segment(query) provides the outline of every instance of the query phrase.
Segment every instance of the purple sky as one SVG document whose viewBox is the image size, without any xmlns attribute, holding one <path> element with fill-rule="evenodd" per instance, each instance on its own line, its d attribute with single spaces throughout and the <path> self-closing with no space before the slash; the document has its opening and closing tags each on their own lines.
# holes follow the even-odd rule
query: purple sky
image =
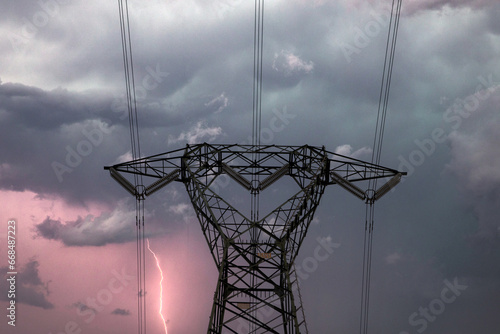
<svg viewBox="0 0 500 334">
<path fill-rule="evenodd" d="M 1 333 L 72 333 L 129 334 L 136 332 L 136 308 L 134 202 L 102 167 L 131 159 L 128 123 L 123 113 L 125 89 L 117 5 L 116 1 L 0 0 L 0 149 L 0 239 L 0 270 L 3 277 L 7 270 L 7 220 L 17 220 L 17 327 L 7 325 L 7 280 L 0 281 Z M 381 164 L 409 172 L 403 183 L 377 203 L 369 328 L 371 333 L 498 333 L 500 301 L 500 113 L 500 4 L 496 1 L 404 0 Z M 288 145 L 325 145 L 328 150 L 366 160 L 370 160 L 386 38 L 389 1 L 280 0 L 266 2 L 263 77 L 263 142 Z M 141 149 L 145 156 L 181 148 L 187 143 L 247 143 L 251 132 L 253 41 L 253 1 L 234 0 L 146 1 L 130 0 L 135 73 L 138 85 Z M 330 187 L 326 192 L 296 263 L 305 272 L 301 288 L 310 333 L 356 333 L 359 325 L 364 217 L 364 204 L 340 188 Z M 165 277 L 163 287 L 164 313 L 170 334 L 206 333 L 217 276 L 216 269 L 184 188 L 173 184 L 146 200 L 146 223 L 151 245 L 161 261 Z M 158 313 L 159 275 L 153 257 L 148 253 L 147 289 L 149 333 L 162 333 L 163 326 Z M 320 241 L 337 245 L 326 261 L 313 258 Z M 270 193 L 281 194 L 284 190 L 271 187 Z M 235 197 L 227 187 L 226 195 Z"/>
</svg>

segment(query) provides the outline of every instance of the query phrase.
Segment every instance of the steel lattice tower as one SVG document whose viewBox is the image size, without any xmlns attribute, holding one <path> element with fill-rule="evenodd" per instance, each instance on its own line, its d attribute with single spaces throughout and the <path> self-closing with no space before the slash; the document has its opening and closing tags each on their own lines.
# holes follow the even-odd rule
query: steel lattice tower
<svg viewBox="0 0 500 334">
<path fill-rule="evenodd" d="M 134 196 L 143 199 L 175 180 L 184 183 L 219 273 L 208 329 L 207 333 L 278 333 L 287 334 L 306 333 L 304 314 L 300 299 L 297 295 L 298 284 L 293 265 L 326 186 L 336 184 L 367 202 L 374 202 L 397 184 L 403 174 L 393 169 L 383 167 L 326 151 L 324 147 L 302 146 L 288 146 L 216 145 L 204 143 L 189 146 L 185 148 L 107 167 L 112 177 Z M 291 177 L 300 188 L 297 192 L 264 217 L 252 221 L 218 194 L 213 182 L 222 175 L 228 176 L 251 194 L 257 194 L 282 177 Z M 361 188 L 353 183 L 379 178 L 391 178 L 377 190 Z M 151 185 L 134 187 L 122 174 L 140 174 L 151 181 Z"/>
</svg>

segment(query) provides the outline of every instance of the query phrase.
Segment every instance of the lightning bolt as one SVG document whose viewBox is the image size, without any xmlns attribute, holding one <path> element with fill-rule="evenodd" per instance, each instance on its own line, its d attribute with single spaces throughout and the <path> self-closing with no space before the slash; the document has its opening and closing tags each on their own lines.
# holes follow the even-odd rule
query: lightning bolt
<svg viewBox="0 0 500 334">
<path fill-rule="evenodd" d="M 162 313 L 163 305 L 163 288 L 162 283 L 164 278 L 162 269 L 161 268 L 159 261 L 154 251 L 150 248 L 150 244 L 149 239 L 147 239 L 147 243 L 148 249 L 153 255 L 156 261 L 156 264 L 159 271 L 161 275 L 160 286 L 160 301 L 159 314 L 163 322 L 165 333 L 166 334 L 168 334 L 166 322 L 164 317 Z"/>
</svg>

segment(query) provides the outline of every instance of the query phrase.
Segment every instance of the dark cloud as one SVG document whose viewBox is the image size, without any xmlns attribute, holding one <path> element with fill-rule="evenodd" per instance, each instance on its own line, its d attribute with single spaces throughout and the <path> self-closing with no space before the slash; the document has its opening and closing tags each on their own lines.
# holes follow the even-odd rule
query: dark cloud
<svg viewBox="0 0 500 334">
<path fill-rule="evenodd" d="M 9 19 L 21 17 L 27 19 L 31 19 L 34 14 L 42 9 L 39 4 L 35 1 L 29 0 L 21 0 L 15 3 L 9 2 L 2 3 L 4 11 L 3 9 L 1 16 L 4 19 Z"/>
<path fill-rule="evenodd" d="M 117 308 L 115 309 L 111 312 L 111 314 L 116 315 L 126 316 L 130 315 L 130 311 L 126 309 Z"/>
<path fill-rule="evenodd" d="M 60 241 L 67 246 L 103 246 L 110 243 L 122 243 L 134 240 L 135 236 L 134 228 L 135 214 L 133 211 L 126 211 L 126 206 L 121 206 L 110 213 L 106 212 L 97 217 L 90 215 L 83 217 L 79 217 L 74 221 L 62 222 L 58 220 L 54 220 L 47 217 L 44 221 L 37 225 L 35 232 L 37 237 L 41 237 L 50 240 L 56 240 Z"/>
<path fill-rule="evenodd" d="M 22 35 L 23 25 L 42 9 L 37 1 L 20 1 L 4 6 L 0 58 L 3 82 L 0 86 L 0 189 L 35 192 L 39 197 L 53 197 L 85 209 L 90 202 L 116 208 L 94 216 L 84 216 L 64 221 L 51 216 L 38 223 L 35 232 L 38 237 L 71 246 L 100 246 L 134 240 L 133 199 L 101 168 L 131 155 L 128 121 L 124 114 L 124 89 L 119 26 L 116 2 L 76 1 L 62 8 L 49 22 L 21 40 L 21 50 L 14 49 L 9 33 Z M 469 276 L 488 277 L 497 288 L 498 273 L 492 269 L 497 264 L 499 188 L 498 177 L 498 100 L 491 99 L 476 113 L 467 118 L 455 132 L 446 127 L 450 146 L 438 145 L 392 195 L 386 195 L 377 208 L 377 221 L 374 289 L 379 312 L 371 324 L 381 332 L 397 332 L 408 327 L 408 316 L 438 296 L 444 279 Z M 291 145 L 325 145 L 327 149 L 367 154 L 371 148 L 380 88 L 387 25 L 385 7 L 375 0 L 357 1 L 301 0 L 273 2 L 266 6 L 263 73 L 263 128 L 269 130 L 264 142 Z M 231 143 L 247 141 L 251 133 L 253 54 L 253 3 L 239 0 L 184 1 L 130 1 L 136 84 L 141 94 L 138 103 L 142 153 L 147 156 L 183 146 L 189 141 L 210 140 Z M 491 8 L 499 1 L 471 1 L 416 0 L 403 2 L 403 10 L 414 15 L 401 18 L 382 164 L 397 168 L 399 154 L 408 157 L 419 148 L 414 141 L 429 137 L 435 128 L 442 126 L 443 101 L 474 92 L 480 75 L 500 77 L 498 57 L 499 12 Z M 315 236 L 333 235 L 343 245 L 329 265 L 322 265 L 304 285 L 315 332 L 352 332 L 357 319 L 359 286 L 362 250 L 363 210 L 342 189 L 328 188 L 316 215 L 319 223 L 312 226 L 303 248 L 303 256 L 314 255 Z M 153 226 L 185 219 L 189 200 L 181 186 L 171 185 L 163 194 L 147 200 Z M 26 267 L 27 300 L 40 307 L 51 308 L 46 285 L 40 278 L 35 263 Z M 449 307 L 441 320 L 453 329 L 460 316 Z M 474 293 L 479 277 L 459 302 L 471 307 Z M 340 45 L 357 47 L 349 57 Z M 463 194 L 460 202 L 454 198 L 457 185 Z M 437 323 L 425 333 L 439 333 Z M 75 304 L 82 312 L 90 308 L 84 304 Z M 441 174 L 447 163 L 452 174 Z M 462 206 L 475 214 L 469 219 Z M 471 232 L 470 224 L 478 223 L 477 229 Z M 475 10 L 444 10 L 470 7 Z M 119 199 L 130 198 L 131 202 L 121 203 Z M 116 308 L 118 315 L 129 310 Z M 180 195 L 169 194 L 171 188 Z M 224 195 L 231 196 L 229 187 Z"/>
<path fill-rule="evenodd" d="M 69 125 L 91 119 L 100 118 L 118 120 L 117 114 L 113 115 L 110 109 L 111 99 L 96 92 L 80 93 L 69 92 L 68 90 L 59 88 L 51 91 L 45 91 L 39 88 L 27 86 L 17 83 L 4 83 L 0 85 L 0 104 L 5 115 L 3 121 L 6 124 L 18 124 L 29 129 L 46 130 L 56 130 L 65 125 Z"/>
<path fill-rule="evenodd" d="M 76 308 L 80 314 L 85 311 L 88 310 L 94 311 L 92 312 L 94 313 L 98 313 L 98 311 L 96 309 L 89 306 L 81 302 L 76 302 L 71 305 L 72 308 Z"/>
<path fill-rule="evenodd" d="M 23 303 L 29 305 L 46 309 L 51 309 L 55 307 L 48 299 L 50 292 L 48 286 L 50 282 L 44 282 L 39 275 L 39 271 L 38 269 L 40 265 L 36 259 L 31 259 L 19 270 L 17 275 L 15 275 L 16 279 L 16 302 Z M 4 291 L 9 291 L 8 282 L 6 279 L 0 280 L 0 288 Z M 5 301 L 9 300 L 7 293 L 2 293 L 0 299 Z M 1 269 L 3 273 L 9 272 L 8 267 L 2 267 Z"/>
<path fill-rule="evenodd" d="M 96 166 L 102 165 L 95 159 L 103 153 L 111 132 L 112 124 L 121 122 L 117 113 L 111 112 L 112 99 L 98 94 L 72 93 L 63 89 L 48 91 L 20 84 L 4 83 L 0 85 L 0 126 L 1 130 L 0 139 L 5 146 L 11 148 L 0 157 L 2 168 L 0 175 L 0 188 L 19 191 L 28 190 L 40 194 L 64 196 L 69 202 L 80 201 L 85 197 L 75 196 L 76 187 L 80 191 L 91 193 L 93 186 L 84 191 L 85 183 L 78 181 L 75 170 L 86 175 L 85 169 L 92 165 L 91 172 L 98 177 L 99 171 Z M 54 164 L 61 167 L 59 177 Z"/>
<path fill-rule="evenodd" d="M 38 225 L 36 226 L 37 230 L 37 235 L 49 240 L 57 240 L 61 238 L 60 234 L 60 230 L 63 226 L 60 221 L 55 220 L 51 220 L 51 219 L 47 217 L 47 219 Z"/>
</svg>

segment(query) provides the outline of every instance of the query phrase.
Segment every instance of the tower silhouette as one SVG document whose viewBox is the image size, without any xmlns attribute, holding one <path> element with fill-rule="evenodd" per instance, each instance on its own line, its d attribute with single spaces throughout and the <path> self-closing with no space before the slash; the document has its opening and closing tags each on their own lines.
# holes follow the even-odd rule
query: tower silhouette
<svg viewBox="0 0 500 334">
<path fill-rule="evenodd" d="M 218 270 L 218 276 L 207 333 L 274 333 L 287 334 L 306 333 L 307 331 L 294 263 L 325 189 L 329 185 L 337 185 L 367 202 L 374 202 L 396 185 L 404 173 L 388 168 L 326 151 L 324 147 L 305 146 L 203 144 L 188 145 L 184 148 L 107 167 L 112 177 L 134 196 L 142 200 L 174 181 L 184 184 Z M 254 200 L 272 184 L 284 177 L 292 178 L 299 190 L 262 217 Z M 221 187 L 217 186 L 216 180 L 224 174 L 248 192 L 252 207 L 250 216 L 221 196 Z M 151 184 L 134 186 L 123 174 L 140 175 Z M 369 182 L 362 182 L 381 178 L 390 179 L 377 189 L 363 189 Z"/>
</svg>

